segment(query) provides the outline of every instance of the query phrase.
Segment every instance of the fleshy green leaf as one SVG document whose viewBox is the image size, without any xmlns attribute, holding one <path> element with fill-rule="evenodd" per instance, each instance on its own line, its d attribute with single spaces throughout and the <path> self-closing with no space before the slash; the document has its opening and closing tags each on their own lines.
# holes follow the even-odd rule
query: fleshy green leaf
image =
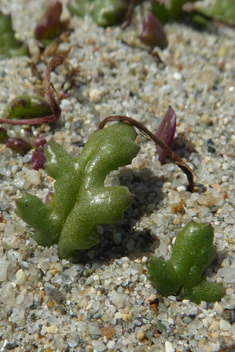
<svg viewBox="0 0 235 352">
<path fill-rule="evenodd" d="M 151 257 L 151 261 L 149 265 L 149 279 L 160 294 L 164 296 L 177 295 L 184 299 L 189 299 L 196 303 L 200 303 L 200 301 L 213 302 L 221 299 L 223 295 L 223 288 L 221 285 L 203 280 L 202 277 L 203 272 L 211 262 L 215 256 L 216 252 L 215 246 L 213 245 L 214 231 L 210 223 L 196 223 L 195 221 L 191 221 L 179 233 L 173 246 L 171 258 L 167 261 L 162 260 L 156 257 Z"/>
<path fill-rule="evenodd" d="M 55 178 L 55 192 L 45 204 L 37 197 L 26 193 L 17 202 L 16 214 L 36 230 L 32 235 L 39 245 L 49 246 L 57 242 L 61 258 L 76 260 L 76 250 L 90 248 L 97 243 L 98 237 L 93 228 L 100 224 L 110 224 L 122 220 L 124 210 L 130 206 L 133 198 L 126 187 L 117 186 L 105 187 L 104 182 L 107 175 L 113 170 L 130 163 L 138 152 L 139 148 L 135 142 L 136 132 L 132 126 L 125 124 L 116 124 L 94 133 L 89 139 L 82 152 L 78 157 L 74 158 L 55 142 L 50 142 L 45 149 L 46 162 L 45 168 L 49 176 Z"/>
<path fill-rule="evenodd" d="M 23 96 L 18 96 L 11 101 L 6 107 L 3 112 L 2 117 L 2 119 L 27 119 L 37 117 L 42 117 L 50 115 L 53 113 L 51 109 L 50 105 L 47 100 L 39 96 L 21 95 Z"/>
<path fill-rule="evenodd" d="M 28 49 L 24 46 L 19 46 L 15 38 L 15 33 L 12 27 L 12 23 L 11 16 L 9 15 L 5 15 L 0 12 L 0 55 L 6 55 L 9 57 L 19 56 L 24 55 L 28 56 L 29 54 Z"/>
<path fill-rule="evenodd" d="M 80 17 L 83 17 L 86 13 L 90 13 L 94 21 L 100 26 L 105 27 L 114 25 L 119 23 L 123 21 L 125 17 L 128 7 L 128 1 L 122 0 L 70 0 L 68 7 L 71 13 Z"/>
<path fill-rule="evenodd" d="M 222 20 L 222 21 L 235 23 L 235 1 L 233 0 L 217 0 L 212 8 L 208 8 L 197 6 L 194 8 L 203 14 L 210 16 L 214 19 Z M 200 19 L 205 22 L 209 22 L 205 19 L 199 16 L 198 14 L 197 19 Z"/>
</svg>

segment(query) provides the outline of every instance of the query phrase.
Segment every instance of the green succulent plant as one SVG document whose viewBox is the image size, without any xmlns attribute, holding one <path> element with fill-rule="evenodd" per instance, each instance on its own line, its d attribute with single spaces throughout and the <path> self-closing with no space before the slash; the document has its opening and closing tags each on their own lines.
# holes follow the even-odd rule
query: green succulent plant
<svg viewBox="0 0 235 352">
<path fill-rule="evenodd" d="M 23 46 L 19 47 L 19 46 L 15 38 L 15 34 L 13 29 L 12 27 L 12 23 L 11 16 L 9 15 L 4 15 L 4 14 L 0 12 L 0 55 L 6 55 L 9 57 L 11 57 L 25 55 L 29 56 L 27 55 L 29 54 L 27 49 Z"/>
<path fill-rule="evenodd" d="M 221 299 L 223 295 L 223 288 L 221 285 L 201 279 L 203 272 L 211 262 L 215 256 L 216 252 L 215 246 L 213 244 L 214 230 L 210 223 L 199 223 L 192 221 L 185 226 L 183 230 L 178 233 L 176 240 L 173 246 L 171 258 L 167 261 L 161 259 L 156 257 L 151 257 L 151 261 L 148 269 L 149 279 L 160 294 L 164 296 L 177 295 L 184 299 L 189 299 L 198 304 L 200 301 L 213 302 Z"/>
<path fill-rule="evenodd" d="M 170 20 L 176 20 L 179 18 L 181 10 L 184 4 L 188 2 L 194 2 L 197 0 L 154 0 L 156 1 L 152 1 L 152 11 L 155 16 L 162 22 L 166 22 Z"/>
<path fill-rule="evenodd" d="M 121 22 L 125 18 L 125 14 L 128 8 L 128 1 L 122 0 L 71 0 L 68 5 L 68 7 L 71 13 L 80 17 L 83 17 L 86 13 L 90 13 L 93 19 L 98 25 L 103 27 L 112 26 Z"/>
<path fill-rule="evenodd" d="M 50 105 L 47 100 L 39 96 L 29 95 L 21 95 L 23 96 L 18 96 L 12 100 L 10 102 L 5 108 L 2 115 L 2 119 L 27 119 L 37 117 L 42 117 L 53 114 Z"/>
<path fill-rule="evenodd" d="M 207 8 L 196 6 L 195 5 L 195 9 L 200 11 L 203 14 L 211 16 L 213 18 L 221 20 L 228 22 L 235 22 L 235 1 L 233 0 L 217 0 L 212 8 Z M 207 23 L 206 19 L 202 19 L 203 21 Z M 197 18 L 200 19 L 200 15 L 198 15 Z"/>
<path fill-rule="evenodd" d="M 235 22 L 235 1 L 233 0 L 217 0 L 211 12 L 211 16 L 217 17 L 227 21 L 231 21 Z"/>
<path fill-rule="evenodd" d="M 97 244 L 98 237 L 93 228 L 100 224 L 110 224 L 122 220 L 124 210 L 132 204 L 132 196 L 126 187 L 118 186 L 104 187 L 104 181 L 109 172 L 130 163 L 140 150 L 135 141 L 136 133 L 133 127 L 123 123 L 119 123 L 95 132 L 89 139 L 80 155 L 75 158 L 70 155 L 58 144 L 52 141 L 47 145 L 44 152 L 47 160 L 45 166 L 47 173 L 56 180 L 55 185 L 55 193 L 51 194 L 45 204 L 36 196 L 26 193 L 16 202 L 16 214 L 32 227 L 34 231 L 31 235 L 39 245 L 50 246 L 57 243 L 60 257 L 76 261 L 76 250 L 87 249 Z"/>
</svg>

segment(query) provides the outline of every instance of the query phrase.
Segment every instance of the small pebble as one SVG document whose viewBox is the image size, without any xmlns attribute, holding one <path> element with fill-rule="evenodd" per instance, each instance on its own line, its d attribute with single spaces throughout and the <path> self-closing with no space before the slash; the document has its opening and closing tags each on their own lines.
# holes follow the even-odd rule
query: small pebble
<svg viewBox="0 0 235 352">
<path fill-rule="evenodd" d="M 202 122 L 208 124 L 210 122 L 210 118 L 208 114 L 202 114 L 201 119 Z"/>
<path fill-rule="evenodd" d="M 121 233 L 115 233 L 113 237 L 113 242 L 117 245 L 119 245 L 120 244 L 122 240 L 122 236 Z"/>
<path fill-rule="evenodd" d="M 213 321 L 209 327 L 208 329 L 211 331 L 218 330 L 220 326 L 220 322 L 218 321 Z"/>
<path fill-rule="evenodd" d="M 142 263 L 145 264 L 147 263 L 148 259 L 148 257 L 144 256 L 142 258 Z"/>
<path fill-rule="evenodd" d="M 112 327 L 104 327 L 100 329 L 103 336 L 104 336 L 109 339 L 113 337 L 115 335 L 116 331 L 116 329 Z"/>
<path fill-rule="evenodd" d="M 133 251 L 135 247 L 135 243 L 133 239 L 132 239 L 128 240 L 128 241 L 126 245 L 127 250 L 128 248 L 128 251 L 132 252 Z"/>
<path fill-rule="evenodd" d="M 41 180 L 40 179 L 40 175 L 38 171 L 36 170 L 27 170 L 26 172 L 26 176 L 28 180 L 31 184 L 36 186 L 40 184 Z"/>
<path fill-rule="evenodd" d="M 235 281 L 235 268 L 230 266 L 231 265 L 229 265 L 224 267 L 220 269 L 219 269 L 217 274 L 219 277 L 223 277 L 225 282 L 228 283 L 234 283 Z"/>
<path fill-rule="evenodd" d="M 89 95 L 91 99 L 94 103 L 99 103 L 102 99 L 102 91 L 101 91 L 97 89 L 94 89 L 90 91 Z"/>
<path fill-rule="evenodd" d="M 171 342 L 167 341 L 165 343 L 165 352 L 174 352 L 175 350 Z"/>
<path fill-rule="evenodd" d="M 118 313 L 115 313 L 115 318 L 117 319 L 121 319 L 122 318 L 122 314 L 120 312 L 116 312 Z"/>
<path fill-rule="evenodd" d="M 115 346 L 115 342 L 113 341 L 109 341 L 107 344 L 107 348 L 111 350 L 112 351 L 113 350 Z"/>
<path fill-rule="evenodd" d="M 97 352 L 101 352 L 105 350 L 106 348 L 106 346 L 101 341 L 95 340 L 93 342 L 92 340 L 92 345 L 95 349 Z"/>
<path fill-rule="evenodd" d="M 47 333 L 50 334 L 56 334 L 58 331 L 58 327 L 56 325 L 52 325 L 48 327 L 47 328 Z"/>
<path fill-rule="evenodd" d="M 220 330 L 225 331 L 229 331 L 231 327 L 231 324 L 225 320 L 223 319 L 221 319 L 220 322 Z"/>
<path fill-rule="evenodd" d="M 93 352 L 94 349 L 93 348 L 91 345 L 87 345 L 85 349 L 85 352 Z"/>
<path fill-rule="evenodd" d="M 27 280 L 27 277 L 25 273 L 22 269 L 19 269 L 16 273 L 16 284 L 20 285 L 24 285 Z"/>
<path fill-rule="evenodd" d="M 123 313 L 122 316 L 122 320 L 127 321 L 125 322 L 131 321 L 132 317 L 133 316 L 129 313 Z"/>
<path fill-rule="evenodd" d="M 157 295 L 155 294 L 150 295 L 147 299 L 146 297 L 145 301 L 146 303 L 150 303 L 154 302 L 157 297 Z"/>
<path fill-rule="evenodd" d="M 210 207 L 214 205 L 215 205 L 216 201 L 216 198 L 215 197 L 211 195 L 202 194 L 198 197 L 197 202 L 201 205 L 205 205 L 206 207 Z"/>
<path fill-rule="evenodd" d="M 221 315 L 223 311 L 223 307 L 222 306 L 219 302 L 215 302 L 214 307 L 215 312 L 220 315 Z"/>
<path fill-rule="evenodd" d="M 142 341 L 143 340 L 145 335 L 144 331 L 140 329 L 137 333 L 136 338 L 140 341 Z"/>
<path fill-rule="evenodd" d="M 7 278 L 7 270 L 10 263 L 8 261 L 1 259 L 0 260 L 0 282 L 2 282 L 6 280 Z"/>
</svg>

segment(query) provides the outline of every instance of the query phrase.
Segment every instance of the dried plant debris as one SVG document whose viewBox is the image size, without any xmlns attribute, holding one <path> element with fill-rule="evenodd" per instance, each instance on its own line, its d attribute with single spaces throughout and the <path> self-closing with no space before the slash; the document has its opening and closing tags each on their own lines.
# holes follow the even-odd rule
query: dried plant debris
<svg viewBox="0 0 235 352">
<path fill-rule="evenodd" d="M 105 27 L 115 25 L 123 21 L 124 21 L 128 8 L 128 1 L 122 0 L 70 0 L 68 7 L 71 13 L 80 17 L 83 17 L 86 13 L 90 13 L 94 21 L 100 26 Z"/>
<path fill-rule="evenodd" d="M 48 44 L 52 42 L 50 41 L 56 38 L 60 36 L 68 27 L 70 20 L 69 18 L 65 20 L 61 21 L 62 5 L 60 1 L 54 0 L 48 5 L 48 6 L 44 15 L 43 16 L 42 20 L 36 27 L 34 32 L 35 38 L 39 40 L 43 40 L 44 44 Z"/>
<path fill-rule="evenodd" d="M 29 52 L 27 46 L 21 44 L 16 41 L 15 37 L 15 33 L 13 29 L 12 24 L 11 15 L 6 15 L 0 12 L 0 55 L 5 55 L 9 57 L 21 56 L 24 55 L 28 56 Z"/>
<path fill-rule="evenodd" d="M 210 224 L 206 223 L 198 223 L 194 221 L 191 221 L 178 234 L 172 250 L 171 258 L 167 261 L 161 259 L 156 257 L 151 257 L 151 261 L 149 265 L 149 279 L 160 294 L 164 296 L 177 295 L 184 299 L 189 299 L 198 304 L 202 301 L 210 302 L 214 302 L 221 299 L 224 293 L 221 285 L 201 279 L 203 272 L 215 257 L 216 251 L 215 247 L 213 244 L 214 234 L 214 230 Z"/>
</svg>

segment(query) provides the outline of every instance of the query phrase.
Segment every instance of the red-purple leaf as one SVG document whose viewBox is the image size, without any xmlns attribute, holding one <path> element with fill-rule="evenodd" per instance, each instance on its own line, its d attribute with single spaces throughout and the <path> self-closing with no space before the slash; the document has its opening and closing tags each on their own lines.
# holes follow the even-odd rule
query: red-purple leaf
<svg viewBox="0 0 235 352">
<path fill-rule="evenodd" d="M 175 112 L 171 106 L 169 106 L 168 110 L 162 120 L 157 131 L 156 131 L 155 135 L 160 139 L 170 148 L 172 145 L 176 128 L 176 116 Z M 159 154 L 159 160 L 163 165 L 168 154 L 158 145 L 156 145 L 158 154 Z"/>
<path fill-rule="evenodd" d="M 22 153 L 22 154 L 27 152 L 31 147 L 30 143 L 23 139 L 19 138 L 9 138 L 6 144 L 6 148 L 7 147 L 17 152 Z"/>
<path fill-rule="evenodd" d="M 37 150 L 35 151 L 34 151 L 32 156 L 31 165 L 34 170 L 45 169 L 44 165 L 46 161 L 46 158 L 43 151 L 39 151 Z"/>
<path fill-rule="evenodd" d="M 150 46 L 152 49 L 156 46 L 160 47 L 162 49 L 166 48 L 168 44 L 167 39 L 161 24 L 160 23 L 157 19 L 156 17 L 151 14 L 147 14 L 144 18 L 143 23 L 143 29 L 140 35 L 139 36 L 140 40 L 145 44 Z"/>
<path fill-rule="evenodd" d="M 42 137 L 36 137 L 32 142 L 32 146 L 36 149 L 38 149 L 44 145 L 46 144 L 46 139 Z"/>
<path fill-rule="evenodd" d="M 70 20 L 69 19 L 62 21 L 61 22 L 60 18 L 62 11 L 62 5 L 59 1 L 55 0 L 53 0 L 48 6 L 41 22 L 36 26 L 34 34 L 35 34 L 35 38 L 40 40 L 45 39 L 53 39 L 60 35 L 66 29 L 68 25 Z"/>
<path fill-rule="evenodd" d="M 187 176 L 188 182 L 187 190 L 190 192 L 193 192 L 194 186 L 194 172 L 177 154 L 173 153 L 169 146 L 166 144 L 159 138 L 150 131 L 141 123 L 129 117 L 121 115 L 112 115 L 114 116 L 109 116 L 104 119 L 104 120 L 100 122 L 99 129 L 102 129 L 108 122 L 115 121 L 120 121 L 124 123 L 127 123 L 137 128 L 146 135 L 148 136 L 158 145 L 166 152 L 169 157 L 185 174 Z M 174 112 L 173 108 L 170 113 Z"/>
</svg>

